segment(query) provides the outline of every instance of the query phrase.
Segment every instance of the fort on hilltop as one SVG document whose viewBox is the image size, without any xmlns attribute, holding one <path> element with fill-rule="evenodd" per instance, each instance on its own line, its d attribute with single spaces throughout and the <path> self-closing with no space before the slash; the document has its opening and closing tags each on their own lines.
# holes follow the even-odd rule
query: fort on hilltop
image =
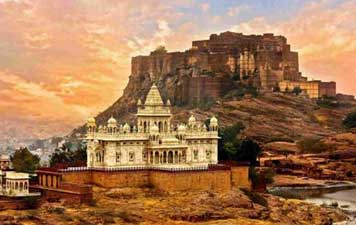
<svg viewBox="0 0 356 225">
<path fill-rule="evenodd" d="M 137 56 L 132 58 L 131 79 L 139 81 L 148 76 L 152 80 L 159 80 L 167 83 L 172 84 L 166 91 L 173 104 L 184 104 L 207 99 L 221 97 L 228 91 L 234 88 L 235 83 L 250 85 L 263 90 L 271 90 L 279 86 L 282 92 L 289 91 L 296 87 L 300 87 L 310 98 L 316 98 L 324 96 L 336 96 L 336 82 L 309 81 L 303 76 L 299 70 L 298 53 L 293 51 L 284 36 L 276 36 L 269 33 L 261 35 L 245 35 L 241 33 L 227 32 L 218 34 L 211 34 L 209 40 L 198 40 L 192 42 L 192 47 L 184 52 L 168 52 L 163 48 L 159 48 L 152 52 L 147 56 Z"/>
</svg>

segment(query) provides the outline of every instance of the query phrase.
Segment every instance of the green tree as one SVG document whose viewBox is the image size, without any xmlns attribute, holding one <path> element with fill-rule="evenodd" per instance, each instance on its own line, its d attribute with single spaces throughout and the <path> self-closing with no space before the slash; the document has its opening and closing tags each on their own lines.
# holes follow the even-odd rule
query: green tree
<svg viewBox="0 0 356 225">
<path fill-rule="evenodd" d="M 236 152 L 239 145 L 239 141 L 237 138 L 237 136 L 244 127 L 242 123 L 238 122 L 231 126 L 226 127 L 219 130 L 219 135 L 221 138 L 218 145 L 218 152 L 219 160 L 234 160 L 235 158 Z"/>
<path fill-rule="evenodd" d="M 245 161 L 250 162 L 251 165 L 256 165 L 257 157 L 261 154 L 262 150 L 258 143 L 257 143 L 251 139 L 247 138 L 242 140 L 236 137 L 244 128 L 243 123 L 239 122 L 231 126 L 226 127 L 221 129 L 219 135 L 221 138 L 219 142 L 218 150 L 219 160 L 224 160 Z"/>
<path fill-rule="evenodd" d="M 16 150 L 14 154 L 10 157 L 11 162 L 13 167 L 16 172 L 20 172 L 33 173 L 40 165 L 40 160 L 39 156 L 33 154 L 26 148 L 21 148 L 17 150 Z"/>
<path fill-rule="evenodd" d="M 69 148 L 64 144 L 60 148 L 56 148 L 54 152 L 51 154 L 50 159 L 50 166 L 55 166 L 58 164 L 71 163 L 72 161 L 72 154 L 73 154 Z"/>
<path fill-rule="evenodd" d="M 293 88 L 292 93 L 293 93 L 297 95 L 300 95 L 298 94 L 302 93 L 302 89 L 298 86 L 297 86 Z"/>
<path fill-rule="evenodd" d="M 168 51 L 166 49 L 165 46 L 161 45 L 157 47 L 156 48 L 154 51 L 156 53 L 164 53 Z"/>
<path fill-rule="evenodd" d="M 55 166 L 59 164 L 76 165 L 85 163 L 86 161 L 87 156 L 86 151 L 86 146 L 81 144 L 80 143 L 75 151 L 71 150 L 70 145 L 69 143 L 65 143 L 67 144 L 63 144 L 60 148 L 55 149 L 55 150 L 50 157 L 50 166 Z"/>
<path fill-rule="evenodd" d="M 356 128 L 356 110 L 353 110 L 355 111 L 349 113 L 345 118 L 342 123 L 343 123 L 343 126 L 348 129 L 355 128 Z"/>
<path fill-rule="evenodd" d="M 237 148 L 236 159 L 238 161 L 247 161 L 251 164 L 249 165 L 256 165 L 258 156 L 262 153 L 262 150 L 258 143 L 253 140 L 249 138 L 247 138 L 243 140 L 239 146 L 238 150 Z"/>
</svg>

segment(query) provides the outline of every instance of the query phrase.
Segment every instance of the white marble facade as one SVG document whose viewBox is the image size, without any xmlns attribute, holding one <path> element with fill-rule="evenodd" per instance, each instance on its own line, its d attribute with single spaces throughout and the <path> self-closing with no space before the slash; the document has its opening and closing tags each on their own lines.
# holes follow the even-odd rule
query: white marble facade
<svg viewBox="0 0 356 225">
<path fill-rule="evenodd" d="M 89 119 L 87 125 L 87 166 L 91 168 L 116 168 L 135 167 L 135 166 L 151 168 L 191 168 L 197 166 L 205 166 L 218 163 L 218 120 L 214 117 L 211 118 L 209 128 L 204 123 L 196 121 L 193 115 L 189 117 L 188 124 L 179 124 L 175 125 L 171 124 L 172 115 L 170 109 L 170 102 L 169 100 L 164 104 L 158 89 L 154 84 L 148 94 L 144 104 L 138 99 L 137 125 L 131 126 L 127 123 L 118 126 L 116 120 L 112 117 L 108 120 L 107 125 L 98 127 L 94 118 Z"/>
<path fill-rule="evenodd" d="M 29 192 L 29 174 L 25 173 L 20 173 L 12 171 L 4 171 L 0 170 L 0 195 L 14 197 L 29 196 L 34 194 Z M 38 194 L 37 192 L 36 195 Z"/>
</svg>

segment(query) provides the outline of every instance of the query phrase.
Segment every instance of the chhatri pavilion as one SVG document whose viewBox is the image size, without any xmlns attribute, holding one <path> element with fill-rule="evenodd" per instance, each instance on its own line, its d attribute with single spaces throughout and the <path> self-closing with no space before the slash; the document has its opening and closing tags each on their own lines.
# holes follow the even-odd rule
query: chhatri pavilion
<svg viewBox="0 0 356 225">
<path fill-rule="evenodd" d="M 174 125 L 171 123 L 172 115 L 170 109 L 170 101 L 168 100 L 164 103 L 157 87 L 154 84 L 149 91 L 144 104 L 138 99 L 137 103 L 138 111 L 136 117 L 137 124 L 132 126 L 127 123 L 123 125 L 118 125 L 117 121 L 112 117 L 107 121 L 107 125 L 98 127 L 94 118 L 90 118 L 87 123 L 87 166 L 90 168 L 138 168 L 159 169 L 186 168 L 191 169 L 208 167 L 209 164 L 218 164 L 218 122 L 216 118 L 212 117 L 208 126 L 201 122 L 197 121 L 193 115 L 189 118 L 187 124 L 178 124 Z"/>
</svg>

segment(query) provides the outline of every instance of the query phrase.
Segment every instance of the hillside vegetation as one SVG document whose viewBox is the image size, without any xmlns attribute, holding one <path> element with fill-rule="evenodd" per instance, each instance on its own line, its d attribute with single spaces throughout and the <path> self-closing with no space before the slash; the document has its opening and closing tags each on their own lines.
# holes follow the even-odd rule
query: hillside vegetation
<svg viewBox="0 0 356 225">
<path fill-rule="evenodd" d="M 201 105 L 191 106 L 172 106 L 172 112 L 174 115 L 173 122 L 186 122 L 190 114 L 194 114 L 199 121 L 204 121 L 212 115 L 218 116 L 220 126 L 227 126 L 240 122 L 243 124 L 244 128 L 239 134 L 243 137 L 249 137 L 263 143 L 278 141 L 284 141 L 291 142 L 299 140 L 304 137 L 317 137 L 321 138 L 343 132 L 345 128 L 342 125 L 342 121 L 348 113 L 352 111 L 356 106 L 355 102 L 348 103 L 344 106 L 334 107 L 322 107 L 317 104 L 317 101 L 300 96 L 288 94 L 266 92 L 254 97 L 250 95 L 233 99 L 216 99 L 215 103 L 207 107 Z M 137 96 L 144 97 L 148 91 L 151 83 L 144 81 L 139 88 L 129 83 L 122 97 L 106 110 L 98 115 L 96 119 L 99 124 L 105 124 L 112 114 L 121 124 L 127 121 L 133 125 L 135 117 Z M 76 136 L 85 132 L 85 125 L 73 131 L 72 136 Z M 164 99 L 168 97 L 161 91 Z"/>
</svg>

